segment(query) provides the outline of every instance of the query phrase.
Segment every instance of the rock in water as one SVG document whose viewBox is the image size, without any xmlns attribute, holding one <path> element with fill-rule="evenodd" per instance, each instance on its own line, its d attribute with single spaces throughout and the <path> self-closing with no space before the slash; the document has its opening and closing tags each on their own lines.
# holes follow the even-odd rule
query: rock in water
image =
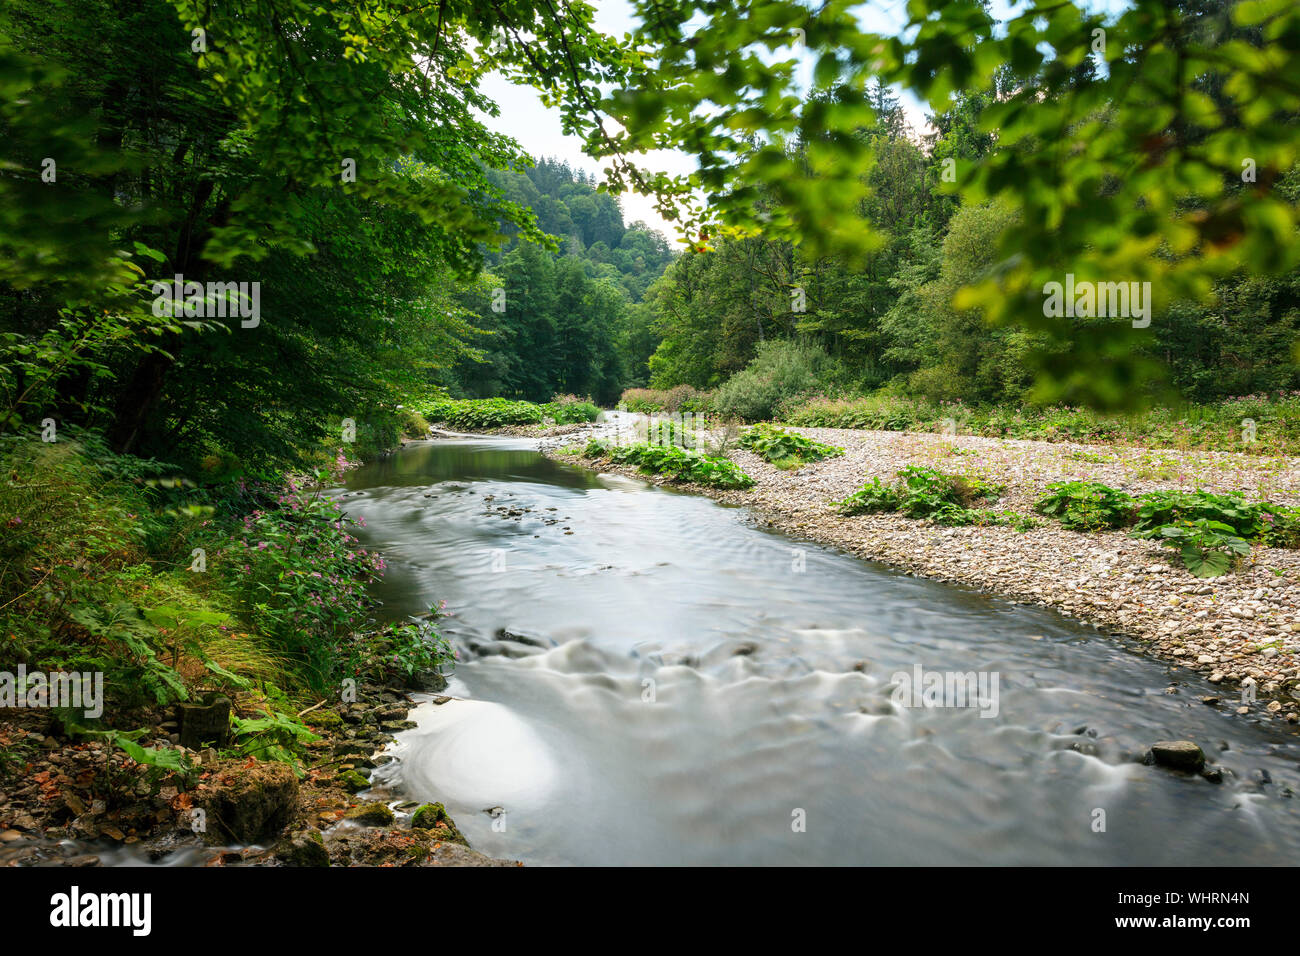
<svg viewBox="0 0 1300 956">
<path fill-rule="evenodd" d="M 1200 747 L 1191 741 L 1160 741 L 1152 744 L 1149 753 L 1150 762 L 1175 769 L 1191 771 L 1198 771 L 1205 765 L 1205 757 Z"/>
<path fill-rule="evenodd" d="M 285 865 L 309 867 L 330 867 L 330 859 L 321 832 L 315 829 L 308 830 L 288 835 L 279 842 L 275 849 L 275 854 Z"/>
<path fill-rule="evenodd" d="M 394 822 L 395 816 L 392 810 L 384 803 L 373 801 L 360 804 L 346 811 L 344 818 L 367 826 L 388 826 Z"/>
<path fill-rule="evenodd" d="M 354 769 L 344 771 L 338 775 L 337 780 L 349 793 L 356 793 L 370 788 L 370 781 L 363 775 Z"/>
<path fill-rule="evenodd" d="M 440 838 L 453 841 L 468 846 L 467 842 L 450 817 L 441 803 L 420 805 L 412 814 L 410 824 L 413 829 L 434 830 Z"/>
</svg>

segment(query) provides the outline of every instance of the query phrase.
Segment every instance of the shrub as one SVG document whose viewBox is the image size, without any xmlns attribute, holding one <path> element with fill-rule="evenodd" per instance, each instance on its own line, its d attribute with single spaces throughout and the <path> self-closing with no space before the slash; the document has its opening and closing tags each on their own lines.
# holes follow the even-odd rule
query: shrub
<svg viewBox="0 0 1300 956">
<path fill-rule="evenodd" d="M 1047 486 L 1047 493 L 1036 502 L 1034 508 L 1038 513 L 1057 518 L 1067 529 L 1079 531 L 1095 531 L 1126 526 L 1132 522 L 1135 509 L 1135 500 L 1125 493 L 1111 488 L 1099 482 L 1087 481 L 1054 482 Z"/>
<path fill-rule="evenodd" d="M 704 413 L 711 411 L 711 401 L 713 393 L 700 391 L 688 385 L 681 385 L 665 390 L 637 388 L 625 390 L 622 394 L 619 404 L 628 411 L 647 414 L 687 412 Z"/>
<path fill-rule="evenodd" d="M 1003 491 L 1003 487 L 972 475 L 949 475 L 924 466 L 912 466 L 899 470 L 896 483 L 886 484 L 876 477 L 838 503 L 839 511 L 849 515 L 871 513 L 900 513 L 908 517 L 926 519 L 946 525 L 995 524 L 1010 523 L 1009 512 L 1001 515 L 985 509 L 971 508 L 974 504 L 995 502 Z"/>
<path fill-rule="evenodd" d="M 419 409 L 429 420 L 445 423 L 456 429 L 467 431 L 528 424 L 541 424 L 545 416 L 543 407 L 527 401 L 514 401 L 502 398 L 480 399 L 457 399 L 441 398 L 431 400 L 421 405 Z"/>
<path fill-rule="evenodd" d="M 904 491 L 901 510 L 910 517 L 930 517 L 949 508 L 966 508 L 975 503 L 996 501 L 1005 489 L 1001 486 L 972 475 L 949 475 L 925 466 L 909 466 L 899 471 L 898 476 L 902 479 Z"/>
<path fill-rule="evenodd" d="M 1261 517 L 1267 528 L 1261 536 L 1264 544 L 1271 547 L 1288 548 L 1300 548 L 1300 507 L 1292 507 L 1269 505 Z"/>
<path fill-rule="evenodd" d="M 896 512 L 900 510 L 903 496 L 895 486 L 885 483 L 878 477 L 874 477 L 856 491 L 838 503 L 839 510 L 846 515 L 852 515 Z"/>
<path fill-rule="evenodd" d="M 436 629 L 435 622 L 441 616 L 443 604 L 431 608 L 425 618 L 417 623 L 394 623 L 386 625 L 376 631 L 354 634 L 344 648 L 345 655 L 343 672 L 364 682 L 384 685 L 401 682 L 411 687 L 420 687 L 422 680 L 455 661 L 455 652 L 446 638 Z"/>
<path fill-rule="evenodd" d="M 735 374 L 717 390 L 713 403 L 714 411 L 724 417 L 735 417 L 747 423 L 772 419 L 781 407 L 814 392 L 820 388 L 816 370 L 825 360 L 825 354 L 816 347 L 786 340 L 761 343 L 754 358 L 745 369 Z"/>
<path fill-rule="evenodd" d="M 557 405 L 578 404 L 582 403 L 591 404 L 591 400 L 590 396 L 578 396 L 571 393 L 556 393 L 551 398 L 548 404 L 553 405 Z"/>
<path fill-rule="evenodd" d="M 584 458 L 607 458 L 619 464 L 634 464 L 645 473 L 663 475 L 673 481 L 690 482 L 713 487 L 730 488 L 748 488 L 754 482 L 728 459 L 709 456 L 670 445 L 642 443 L 619 446 L 602 440 L 592 439 L 583 451 Z"/>
<path fill-rule="evenodd" d="M 436 398 L 419 404 L 420 411 L 427 418 L 444 423 L 458 430 L 471 431 L 543 423 L 549 418 L 557 424 L 568 424 L 595 421 L 600 413 L 599 407 L 589 401 L 569 395 L 563 395 L 544 405 L 501 398 L 479 399 L 466 399 Z"/>
<path fill-rule="evenodd" d="M 1171 490 L 1147 493 L 1140 497 L 1135 532 L 1143 533 L 1181 522 L 1204 519 L 1226 525 L 1233 534 L 1249 539 L 1260 539 L 1270 528 L 1270 524 L 1264 517 L 1274 512 L 1275 507 L 1262 502 L 1249 502 L 1235 495 L 1221 495 L 1202 490 L 1193 491 Z"/>
<path fill-rule="evenodd" d="M 701 436 L 680 420 L 652 416 L 645 424 L 646 440 L 651 445 L 675 445 L 685 449 L 701 447 Z"/>
<path fill-rule="evenodd" d="M 1178 550 L 1185 567 L 1197 577 L 1213 577 L 1227 573 L 1238 556 L 1248 553 L 1251 539 L 1275 547 L 1297 547 L 1300 543 L 1300 509 L 1246 500 L 1238 496 L 1202 491 L 1169 490 L 1146 493 L 1137 499 L 1097 482 L 1076 481 L 1049 484 L 1048 491 L 1034 506 L 1038 512 L 1058 518 L 1065 527 L 1081 531 L 1094 531 L 1134 524 L 1133 537 L 1156 540 Z"/>
<path fill-rule="evenodd" d="M 422 438 L 429 438 L 430 424 L 419 411 L 408 408 L 402 410 L 403 416 L 401 427 L 401 433 L 403 437 L 415 439 Z"/>
<path fill-rule="evenodd" d="M 797 468 L 808 462 L 818 461 L 843 454 L 843 448 L 817 442 L 795 433 L 770 425 L 759 425 L 744 431 L 739 440 L 740 446 L 759 455 L 779 468 Z"/>
<path fill-rule="evenodd" d="M 326 687 L 342 666 L 344 639 L 367 619 L 369 604 L 367 585 L 381 577 L 385 565 L 381 556 L 358 547 L 357 538 L 350 533 L 351 522 L 335 501 L 308 489 L 302 481 L 291 479 L 272 504 L 246 515 L 233 533 L 219 532 L 208 548 L 208 562 L 225 578 L 229 590 L 241 596 L 251 610 L 250 622 L 296 665 L 311 687 Z"/>
<path fill-rule="evenodd" d="M 575 401 L 566 402 L 551 402 L 541 407 L 544 415 L 554 420 L 557 425 L 591 422 L 595 421 L 600 413 L 599 407 L 588 401 Z"/>
<path fill-rule="evenodd" d="M 1225 523 L 1199 518 L 1192 520 L 1184 520 L 1144 532 L 1134 532 L 1137 537 L 1156 538 L 1163 544 L 1177 549 L 1185 567 L 1194 575 L 1201 578 L 1216 577 L 1227 573 L 1237 558 L 1249 552 L 1249 543 L 1232 532 L 1233 528 Z"/>
</svg>

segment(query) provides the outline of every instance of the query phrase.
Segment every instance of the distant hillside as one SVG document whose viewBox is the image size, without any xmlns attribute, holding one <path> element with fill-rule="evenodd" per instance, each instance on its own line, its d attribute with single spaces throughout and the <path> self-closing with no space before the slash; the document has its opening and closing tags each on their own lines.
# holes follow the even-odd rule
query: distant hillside
<svg viewBox="0 0 1300 956">
<path fill-rule="evenodd" d="M 667 240 L 640 220 L 626 226 L 618 198 L 596 190 L 597 181 L 581 169 L 575 171 L 565 162 L 545 157 L 524 172 L 488 170 L 488 179 L 505 193 L 507 198 L 534 211 L 542 231 L 568 240 L 560 254 L 579 257 L 589 278 L 612 280 L 625 289 L 632 302 L 640 302 L 648 286 L 662 274 L 675 255 Z M 517 243 L 514 239 L 498 253 L 489 256 L 489 266 L 494 268 Z"/>
</svg>

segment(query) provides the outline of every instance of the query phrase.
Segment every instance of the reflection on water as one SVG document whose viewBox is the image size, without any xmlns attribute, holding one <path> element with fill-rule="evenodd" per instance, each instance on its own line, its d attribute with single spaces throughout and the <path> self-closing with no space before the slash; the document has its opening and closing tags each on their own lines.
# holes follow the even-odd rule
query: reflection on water
<svg viewBox="0 0 1300 956">
<path fill-rule="evenodd" d="M 1173 672 L 1050 612 L 911 577 L 757 529 L 744 510 L 550 462 L 520 440 L 422 442 L 349 476 L 347 507 L 366 519 L 365 540 L 387 553 L 390 571 L 378 594 L 395 618 L 444 599 L 455 616 L 443 623 L 462 654 L 449 693 L 461 699 L 417 709 L 418 728 L 401 737 L 401 783 L 414 799 L 443 799 L 472 843 L 485 853 L 537 863 L 1046 864 L 1280 864 L 1298 859 L 1300 832 L 1289 789 L 1297 786 L 1295 738 L 1284 729 L 1253 724 L 1198 702 L 1215 689 L 1187 672 Z M 927 672 L 978 672 L 998 677 L 997 715 L 983 718 L 976 708 L 898 708 L 891 703 L 892 675 L 919 666 Z M 1195 739 L 1228 774 L 1222 786 L 1133 763 L 1152 740 Z"/>
</svg>

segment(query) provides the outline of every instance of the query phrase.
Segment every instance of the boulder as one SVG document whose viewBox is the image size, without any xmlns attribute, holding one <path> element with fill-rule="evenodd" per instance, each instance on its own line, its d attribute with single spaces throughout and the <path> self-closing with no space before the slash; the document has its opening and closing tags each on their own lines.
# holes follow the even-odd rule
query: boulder
<svg viewBox="0 0 1300 956">
<path fill-rule="evenodd" d="M 351 793 L 356 793 L 370 788 L 370 781 L 362 774 L 355 770 L 346 770 L 337 775 L 336 779 L 344 789 Z"/>
<path fill-rule="evenodd" d="M 1201 770 L 1205 764 L 1205 756 L 1200 747 L 1191 741 L 1181 740 L 1177 741 L 1160 741 L 1152 744 L 1149 753 L 1149 762 L 1166 767 L 1193 772 Z"/>
<path fill-rule="evenodd" d="M 394 813 L 386 804 L 379 802 L 365 802 L 347 810 L 344 815 L 345 819 L 368 826 L 387 826 L 392 824 L 395 819 Z"/>
<path fill-rule="evenodd" d="M 433 830 L 438 838 L 468 845 L 468 843 L 456 826 L 441 803 L 420 805 L 411 815 L 410 824 L 413 829 Z"/>
<path fill-rule="evenodd" d="M 194 805 L 205 811 L 205 839 L 211 843 L 260 844 L 272 842 L 283 831 L 292 818 L 299 791 L 297 778 L 291 765 L 278 762 L 253 762 L 228 761 L 215 765 L 210 776 L 197 787 L 194 793 Z"/>
<path fill-rule="evenodd" d="M 275 856 L 288 866 L 315 867 L 330 866 L 330 857 L 321 832 L 315 829 L 310 829 L 285 836 L 275 847 Z"/>
</svg>

